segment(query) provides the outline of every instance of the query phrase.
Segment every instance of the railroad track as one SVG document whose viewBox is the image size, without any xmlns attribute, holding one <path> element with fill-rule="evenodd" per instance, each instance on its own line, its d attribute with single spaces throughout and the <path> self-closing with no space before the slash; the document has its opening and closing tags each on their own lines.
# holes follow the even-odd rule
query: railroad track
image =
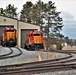
<svg viewBox="0 0 76 75">
<path fill-rule="evenodd" d="M 9 50 L 10 48 L 10 52 L 6 54 L 0 55 L 0 60 L 4 59 L 11 58 L 18 56 L 22 54 L 22 51 L 18 48 L 17 47 L 11 48 L 13 47 L 8 47 Z M 16 54 L 12 54 L 14 53 L 14 48 L 15 50 L 15 51 L 17 50 L 20 51 Z"/>
<path fill-rule="evenodd" d="M 65 70 L 76 69 L 76 64 L 62 64 L 64 65 L 60 64 L 62 65 L 48 65 L 44 66 L 46 65 L 38 66 L 27 67 L 17 68 L 11 69 L 9 67 L 6 71 L 6 68 L 3 72 L 3 69 L 0 73 L 1 75 L 4 74 L 2 75 L 6 74 L 4 75 L 9 74 L 13 74 L 16 75 L 14 74 L 18 73 L 16 74 L 21 73 L 29 74 L 27 73 L 33 74 L 37 73 L 50 72 L 58 71 Z"/>
<path fill-rule="evenodd" d="M 76 54 L 76 52 L 74 51 L 67 51 L 69 52 L 65 51 L 52 51 L 55 52 L 64 53 L 69 55 L 69 56 L 62 58 L 50 60 L 44 61 L 33 62 L 20 64 L 10 65 L 4 66 L 0 66 L 0 75 L 7 75 L 5 74 L 10 75 L 20 74 L 18 75 L 23 74 L 33 74 L 47 72 L 51 72 L 65 70 L 76 69 L 76 63 L 69 63 L 72 62 L 76 61 L 76 59 L 72 59 L 73 57 L 74 56 L 70 54 L 72 53 Z"/>
</svg>

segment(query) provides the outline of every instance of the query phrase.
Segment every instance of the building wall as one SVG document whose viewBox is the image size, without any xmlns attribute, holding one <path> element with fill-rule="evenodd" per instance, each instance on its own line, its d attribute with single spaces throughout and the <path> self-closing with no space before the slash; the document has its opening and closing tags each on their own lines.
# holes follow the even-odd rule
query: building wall
<svg viewBox="0 0 76 75">
<path fill-rule="evenodd" d="M 0 16 L 0 41 L 1 43 L 1 39 L 2 33 L 4 28 L 8 26 L 13 26 L 16 30 L 17 28 L 17 20 L 15 19 L 7 18 L 9 17 Z"/>
<path fill-rule="evenodd" d="M 30 24 L 16 20 L 17 19 L 7 18 L 9 17 L 0 16 L 0 26 L 14 26 L 15 29 L 17 29 L 18 41 L 18 47 L 21 47 L 21 29 L 36 29 L 40 30 L 40 27 L 35 25 Z"/>
<path fill-rule="evenodd" d="M 18 40 L 19 46 L 20 48 L 21 46 L 21 29 L 29 29 L 27 30 L 31 29 L 29 30 L 36 29 L 40 30 L 40 27 L 35 25 L 27 24 L 29 23 L 19 22 L 18 25 L 19 23 L 18 27 L 19 25 L 18 29 L 19 28 L 18 32 L 19 32 L 18 36 L 20 36 L 18 38 L 19 42 Z M 25 41 L 25 40 L 24 39 L 24 41 Z"/>
<path fill-rule="evenodd" d="M 0 26 L 7 26 L 7 25 L 11 26 L 12 24 L 17 30 L 17 20 L 5 17 L 1 16 L 0 17 Z"/>
</svg>

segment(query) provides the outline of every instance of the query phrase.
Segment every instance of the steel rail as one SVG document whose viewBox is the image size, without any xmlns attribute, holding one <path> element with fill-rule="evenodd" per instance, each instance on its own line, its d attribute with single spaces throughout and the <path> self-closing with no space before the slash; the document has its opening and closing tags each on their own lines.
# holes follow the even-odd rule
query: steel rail
<svg viewBox="0 0 76 75">
<path fill-rule="evenodd" d="M 39 62 L 23 63 L 23 64 L 15 64 L 15 65 L 0 66 L 0 74 L 3 74 L 4 75 L 4 74 L 13 74 L 14 73 L 14 74 L 19 72 L 19 73 L 25 72 L 25 73 L 32 73 L 32 70 L 34 73 L 41 72 L 42 69 L 42 72 L 45 70 L 45 72 L 48 71 L 49 69 L 52 71 L 55 70 L 56 72 L 57 70 L 61 70 L 63 66 L 63 69 L 67 69 L 67 68 L 73 69 L 74 68 L 74 69 L 76 68 L 76 64 L 65 64 L 66 61 L 61 63 L 58 62 L 58 63 L 54 63 L 54 61 L 60 61 L 60 60 L 64 60 L 73 56 L 71 54 L 69 54 L 69 57 L 65 57 L 65 58 L 59 58 L 59 59 L 55 59 L 51 61 L 51 60 L 47 60 L 47 61 L 39 61 Z M 53 62 L 52 65 L 51 62 Z M 67 61 L 69 61 L 67 60 Z M 59 68 L 61 68 L 59 69 Z M 76 60 L 76 59 L 75 60 Z M 72 60 L 71 60 L 72 61 Z M 54 63 L 54 64 L 53 63 Z M 3 72 L 2 72 L 3 71 Z M 35 72 L 34 71 L 35 71 Z"/>
<path fill-rule="evenodd" d="M 7 74 L 11 74 L 22 73 L 26 73 L 26 75 L 29 71 L 29 73 L 34 72 L 34 73 L 41 72 L 39 73 L 44 72 L 50 71 L 49 72 L 55 71 L 59 71 L 67 69 L 67 70 L 70 69 L 76 69 L 76 64 L 68 64 L 66 65 L 57 65 L 51 66 L 53 65 L 49 66 L 51 65 L 47 66 L 40 66 L 39 68 L 39 66 L 28 68 L 30 67 L 26 68 L 23 68 L 19 69 L 11 70 L 4 72 L 0 72 L 1 75 L 4 74 L 2 75 Z"/>
</svg>

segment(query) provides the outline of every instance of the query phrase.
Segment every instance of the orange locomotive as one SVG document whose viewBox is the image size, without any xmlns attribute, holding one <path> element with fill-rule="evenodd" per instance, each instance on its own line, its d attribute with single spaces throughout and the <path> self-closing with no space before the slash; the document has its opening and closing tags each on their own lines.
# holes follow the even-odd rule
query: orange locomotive
<svg viewBox="0 0 76 75">
<path fill-rule="evenodd" d="M 44 42 L 43 33 L 42 32 L 37 30 L 34 30 L 27 33 L 27 38 L 25 42 L 25 47 L 23 48 L 30 50 L 43 49 L 44 47 Z"/>
<path fill-rule="evenodd" d="M 1 44 L 2 46 L 13 47 L 17 45 L 17 40 L 16 29 L 12 27 L 7 27 L 3 30 L 3 34 L 1 40 Z"/>
</svg>

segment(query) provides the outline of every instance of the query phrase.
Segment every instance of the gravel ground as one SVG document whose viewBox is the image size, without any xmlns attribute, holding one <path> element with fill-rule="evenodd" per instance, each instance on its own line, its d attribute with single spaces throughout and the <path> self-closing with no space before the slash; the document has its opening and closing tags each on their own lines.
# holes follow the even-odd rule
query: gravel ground
<svg viewBox="0 0 76 75">
<path fill-rule="evenodd" d="M 21 48 L 22 54 L 21 55 L 13 58 L 3 59 L 0 60 L 0 66 L 4 65 L 17 64 L 25 63 L 38 61 L 38 55 L 34 53 L 36 52 L 29 51 L 22 49 Z M 11 50 L 7 49 L 9 48 L 3 47 L 1 48 L 0 49 L 0 53 L 4 52 L 5 54 L 9 52 Z M 17 52 L 14 52 L 15 55 Z M 5 51 L 2 51 L 3 50 Z"/>
<path fill-rule="evenodd" d="M 12 51 L 8 48 L 6 48 L 0 47 L 0 55 L 8 54 Z"/>
<path fill-rule="evenodd" d="M 24 49 L 20 48 L 22 52 L 22 55 L 12 58 L 2 59 L 0 61 L 0 66 L 4 65 L 17 64 L 25 63 L 32 62 L 39 61 L 39 55 L 41 59 L 41 61 L 45 60 L 49 59 L 47 60 L 53 59 L 60 58 L 68 55 L 64 54 L 58 53 L 47 52 L 37 51 L 28 51 Z M 0 47 L 0 56 L 2 54 L 6 54 L 10 52 L 10 49 L 6 47 Z M 15 49 L 13 53 L 13 55 L 17 54 L 17 52 L 20 52 Z"/>
<path fill-rule="evenodd" d="M 38 74 L 31 74 L 34 75 L 76 75 L 76 70 L 70 70 L 66 71 L 61 71 L 51 72 Z"/>
<path fill-rule="evenodd" d="M 35 51 L 28 51 L 24 49 L 20 48 L 23 53 L 23 54 L 17 57 L 6 59 L 0 60 L 0 66 L 5 65 L 16 64 L 25 63 L 32 62 L 39 61 L 39 55 L 41 59 L 41 60 L 54 59 L 64 57 L 68 55 L 64 54 L 58 53 L 49 52 L 51 53 L 47 52 L 45 52 L 39 51 L 41 52 Z M 62 71 L 52 72 L 37 74 L 30 74 L 33 75 L 76 75 L 76 70 L 70 70 L 66 71 Z M 4 47 L 0 47 L 0 55 L 9 53 L 10 51 L 8 48 Z M 16 53 L 17 53 L 17 52 L 16 51 Z"/>
<path fill-rule="evenodd" d="M 22 52 L 22 55 L 13 58 L 3 59 L 0 60 L 0 66 L 2 66 L 2 65 L 10 65 L 10 64 L 21 64 L 21 63 L 35 62 L 35 61 L 39 61 L 39 60 L 42 61 L 42 60 L 47 60 L 47 59 L 50 60 L 51 59 L 61 58 L 61 57 L 67 56 L 66 54 L 61 54 L 62 53 L 42 52 L 41 50 L 39 53 L 38 51 L 27 51 L 27 50 L 20 48 Z M 10 52 L 10 49 L 6 47 L 0 47 L 0 55 L 9 53 Z M 16 50 L 14 50 L 13 55 L 18 53 L 17 52 L 20 52 Z M 41 59 L 41 60 L 40 59 Z"/>
</svg>

